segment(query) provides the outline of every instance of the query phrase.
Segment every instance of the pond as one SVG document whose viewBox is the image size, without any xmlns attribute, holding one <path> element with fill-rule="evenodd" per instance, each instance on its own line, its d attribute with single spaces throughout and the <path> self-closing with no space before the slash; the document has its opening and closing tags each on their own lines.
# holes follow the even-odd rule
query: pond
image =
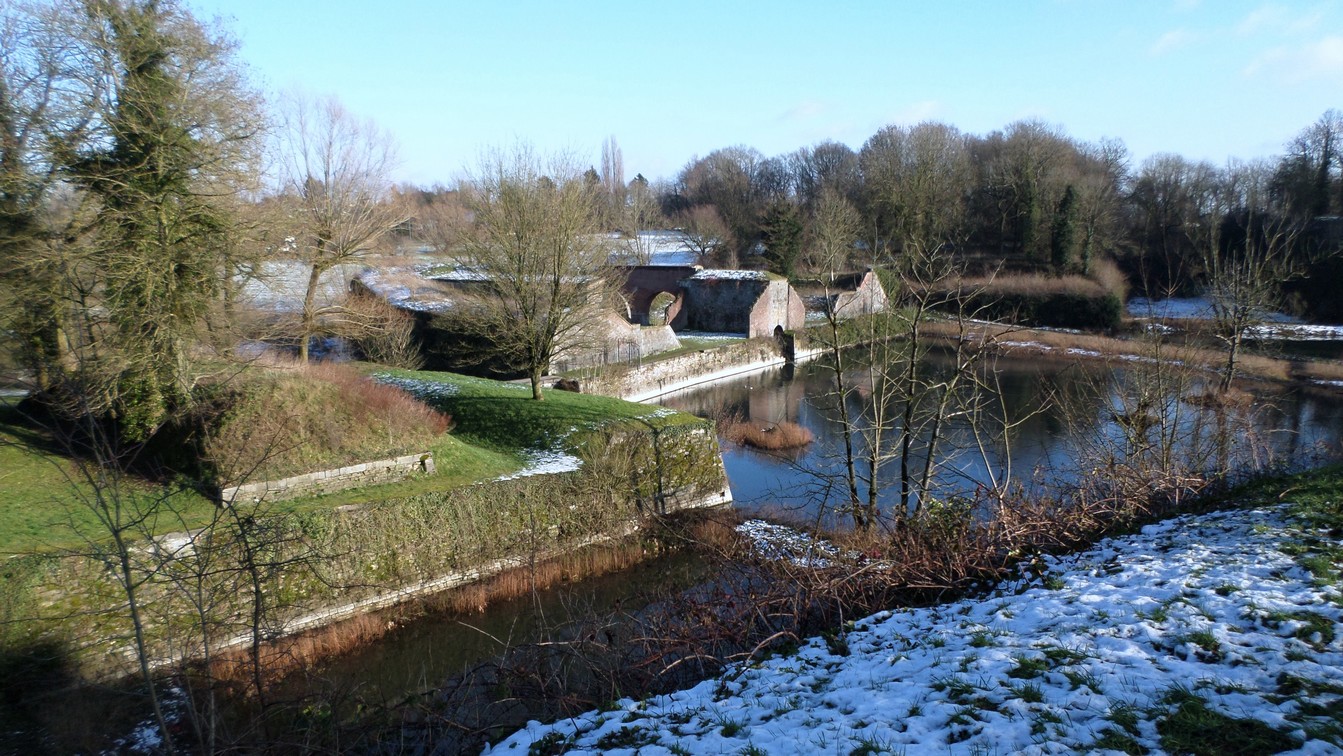
<svg viewBox="0 0 1343 756">
<path fill-rule="evenodd" d="M 1001 486 L 1008 479 L 1028 491 L 1046 493 L 1077 484 L 1080 465 L 1096 463 L 1098 454 L 1124 452 L 1124 435 L 1114 419 L 1134 403 L 1142 366 L 1111 367 L 1101 362 L 1042 356 L 1023 358 L 1000 356 L 985 364 L 979 376 L 998 389 L 979 415 L 954 417 L 943 428 L 944 441 L 939 445 L 936 487 L 947 495 L 971 495 L 982 486 Z M 733 416 L 764 424 L 792 421 L 810 429 L 816 440 L 800 453 L 761 452 L 724 441 L 723 456 L 736 506 L 755 512 L 788 512 L 805 520 L 825 519 L 848 490 L 839 485 L 845 465 L 833 370 L 821 360 L 792 369 L 778 368 L 665 396 L 658 400 L 662 405 L 704 416 Z M 1228 427 L 1235 435 L 1214 451 L 1226 457 L 1215 461 L 1235 469 L 1275 460 L 1299 459 L 1308 452 L 1338 447 L 1343 433 L 1343 398 L 1329 391 L 1254 385 L 1251 404 L 1232 409 Z M 1216 432 L 1216 414 L 1184 401 L 1169 401 L 1162 407 L 1176 416 L 1182 451 L 1191 457 L 1208 454 Z M 849 382 L 860 386 L 847 398 L 850 417 L 871 416 L 874 401 L 858 375 L 849 375 Z M 899 459 L 886 461 L 882 502 L 889 508 L 896 497 Z M 1196 395 L 1205 390 L 1206 375 L 1181 376 L 1184 396 Z M 880 435 L 888 450 L 898 442 L 898 424 Z M 946 357 L 931 356 L 933 370 L 946 369 Z"/>
</svg>

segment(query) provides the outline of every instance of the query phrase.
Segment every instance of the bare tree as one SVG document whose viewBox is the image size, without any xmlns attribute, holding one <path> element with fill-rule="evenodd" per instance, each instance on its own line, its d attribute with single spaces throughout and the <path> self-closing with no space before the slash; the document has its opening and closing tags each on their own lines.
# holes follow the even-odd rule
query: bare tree
<svg viewBox="0 0 1343 756">
<path fill-rule="evenodd" d="M 453 316 L 458 328 L 477 335 L 488 345 L 488 352 L 522 369 L 530 378 L 534 400 L 542 400 L 541 379 L 554 358 L 599 344 L 608 309 L 610 256 L 600 235 L 600 196 L 567 158 L 542 159 L 528 146 L 520 145 L 507 152 L 490 153 L 462 190 L 466 206 L 474 212 L 474 225 L 463 244 L 464 258 L 481 279 L 477 293 Z"/>
<path fill-rule="evenodd" d="M 645 265 L 650 264 L 652 257 L 652 251 L 648 237 L 642 236 L 639 232 L 661 227 L 662 217 L 660 206 L 645 180 L 640 181 L 640 177 L 630 183 L 627 194 L 621 199 L 619 218 L 619 229 L 621 237 L 621 243 L 627 259 L 634 264 Z"/>
<path fill-rule="evenodd" d="M 804 251 L 804 260 L 808 269 L 815 273 L 824 273 L 828 282 L 833 282 L 839 272 L 847 269 L 854 252 L 854 246 L 862 232 L 862 219 L 850 202 L 839 192 L 830 188 L 824 188 L 816 204 L 811 223 L 809 243 Z"/>
<path fill-rule="evenodd" d="M 674 219 L 682 234 L 685 245 L 703 262 L 717 261 L 725 251 L 730 259 L 719 261 L 725 263 L 725 267 L 735 267 L 736 259 L 735 249 L 729 229 L 715 207 L 711 205 L 696 205 L 678 213 Z"/>
<path fill-rule="evenodd" d="M 320 331 L 319 319 L 333 310 L 333 305 L 318 305 L 317 295 L 323 275 L 340 265 L 357 261 L 372 251 L 377 241 L 404 219 L 399 208 L 388 201 L 391 185 L 389 175 L 396 161 L 393 139 L 370 121 L 354 117 L 333 96 L 315 100 L 293 94 L 283 108 L 283 136 L 282 140 L 283 192 L 289 205 L 299 257 L 309 268 L 299 327 L 299 359 L 308 360 L 310 339 Z"/>
<path fill-rule="evenodd" d="M 1206 276 L 1206 293 L 1213 316 L 1217 337 L 1224 345 L 1226 356 L 1218 391 L 1224 393 L 1229 390 L 1236 375 L 1240 353 L 1247 333 L 1281 307 L 1283 283 L 1301 274 L 1305 261 L 1293 256 L 1302 227 L 1287 217 L 1271 213 L 1266 203 L 1269 168 L 1263 164 L 1233 164 L 1220 174 L 1198 215 L 1185 228 L 1201 258 Z"/>
<path fill-rule="evenodd" d="M 601 159 L 601 181 L 605 190 L 616 202 L 623 201 L 626 188 L 624 178 L 623 155 L 613 134 L 603 141 Z"/>
</svg>

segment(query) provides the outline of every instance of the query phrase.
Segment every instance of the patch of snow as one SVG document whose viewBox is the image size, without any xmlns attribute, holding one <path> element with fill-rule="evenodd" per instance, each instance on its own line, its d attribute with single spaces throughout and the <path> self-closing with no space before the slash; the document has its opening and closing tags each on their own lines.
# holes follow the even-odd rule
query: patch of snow
<svg viewBox="0 0 1343 756">
<path fill-rule="evenodd" d="M 1019 348 L 1036 349 L 1048 351 L 1052 348 L 1044 343 L 1033 341 L 1026 341 L 1004 340 L 996 343 L 1000 346 L 1008 348 Z"/>
<path fill-rule="evenodd" d="M 532 722 L 487 752 L 495 754 L 524 753 L 542 738 L 559 739 L 567 752 L 600 753 L 613 737 L 645 744 L 641 752 L 742 753 L 856 752 L 877 745 L 890 752 L 1074 753 L 1090 751 L 1110 729 L 1152 753 L 1162 750 L 1155 721 L 1177 709 L 1167 695 L 1197 696 L 1209 710 L 1231 718 L 1254 720 L 1288 733 L 1301 744 L 1301 753 L 1340 753 L 1339 742 L 1304 739 L 1311 720 L 1297 702 L 1335 711 L 1343 699 L 1335 688 L 1343 676 L 1343 634 L 1307 633 L 1310 623 L 1337 629 L 1343 620 L 1338 588 L 1318 584 L 1284 550 L 1306 534 L 1288 524 L 1280 509 L 1263 509 L 1183 517 L 1148 526 L 1138 534 L 1105 540 L 1082 553 L 1041 557 L 985 599 L 882 612 L 861 620 L 843 638 L 842 649 L 814 638 L 795 653 L 731 667 L 723 677 L 644 701 L 622 700 L 613 711 L 593 711 L 546 725 Z M 1120 714 L 1135 714 L 1138 722 L 1125 732 Z M 1282 701 L 1284 678 L 1292 683 L 1292 696 Z"/>
<path fill-rule="evenodd" d="M 438 273 L 431 275 L 425 277 L 429 280 L 434 280 L 450 282 L 482 282 L 490 280 L 489 276 L 483 273 L 467 268 L 459 267 L 452 270 Z"/>
<path fill-rule="evenodd" d="M 270 260 L 259 265 L 256 276 L 245 281 L 240 296 L 242 300 L 260 309 L 278 312 L 297 312 L 301 311 L 311 269 L 310 264 L 297 260 Z M 331 306 L 343 299 L 348 291 L 348 284 L 362 269 L 361 265 L 347 264 L 337 266 L 325 271 L 319 279 L 315 297 L 317 306 Z"/>
<path fill-rule="evenodd" d="M 1275 324 L 1250 327 L 1246 332 L 1246 337 L 1258 340 L 1326 341 L 1336 341 L 1343 340 L 1343 325 Z"/>
<path fill-rule="evenodd" d="M 731 280 L 754 281 L 769 281 L 768 275 L 763 271 L 728 269 L 702 269 L 689 277 L 694 280 Z"/>
<path fill-rule="evenodd" d="M 366 287 L 396 307 L 430 313 L 447 311 L 454 307 L 454 301 L 443 292 L 432 288 L 432 278 L 423 277 L 423 270 L 429 266 L 422 265 L 415 268 L 366 269 L 357 277 Z"/>
<path fill-rule="evenodd" d="M 701 340 L 734 341 L 748 339 L 748 334 L 744 333 L 733 333 L 717 332 L 695 331 L 686 330 L 677 333 L 678 338 L 689 338 Z"/>
<path fill-rule="evenodd" d="M 766 559 L 790 562 L 797 566 L 821 569 L 830 567 L 840 552 L 834 545 L 826 541 L 817 539 L 791 528 L 757 519 L 750 519 L 737 526 L 736 531 L 748 539 L 754 549 Z"/>
<path fill-rule="evenodd" d="M 433 381 L 396 376 L 385 373 L 378 373 L 371 376 L 378 382 L 399 388 L 422 400 L 429 400 L 447 398 L 457 395 L 460 390 L 457 385 Z"/>
<path fill-rule="evenodd" d="M 582 467 L 582 461 L 574 455 L 559 450 L 542 449 L 523 452 L 526 462 L 523 468 L 513 473 L 498 477 L 497 481 L 511 480 L 539 475 L 553 474 L 576 471 Z"/>
<path fill-rule="evenodd" d="M 699 256 L 688 243 L 687 238 L 683 232 L 672 230 L 647 230 L 637 233 L 637 239 L 627 238 L 617 232 L 607 235 L 608 243 L 618 250 L 611 257 L 624 264 L 632 263 L 641 255 L 647 257 L 647 264 L 654 266 L 687 266 L 695 264 Z"/>
</svg>

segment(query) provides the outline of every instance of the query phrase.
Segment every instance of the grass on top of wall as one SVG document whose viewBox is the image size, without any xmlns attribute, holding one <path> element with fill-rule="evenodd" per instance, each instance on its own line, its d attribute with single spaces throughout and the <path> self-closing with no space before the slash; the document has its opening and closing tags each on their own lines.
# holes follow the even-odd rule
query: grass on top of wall
<svg viewBox="0 0 1343 756">
<path fill-rule="evenodd" d="M 410 391 L 434 408 L 452 416 L 455 424 L 454 434 L 466 441 L 504 450 L 520 450 L 572 445 L 584 432 L 625 423 L 650 424 L 656 427 L 702 423 L 693 416 L 610 397 L 548 389 L 543 390 L 544 399 L 538 402 L 531 397 L 530 386 L 524 383 L 509 383 L 442 372 L 422 371 L 375 371 L 379 378 Z"/>
<path fill-rule="evenodd" d="M 35 426 L 12 405 L 0 404 L 0 515 L 0 560 L 11 554 L 81 548 L 88 538 L 101 539 L 106 535 L 89 503 L 94 490 L 80 476 L 77 464 L 46 431 Z M 373 498 L 410 496 L 432 490 L 454 488 L 494 478 L 517 469 L 523 464 L 517 455 L 477 446 L 448 434 L 439 436 L 428 447 L 434 456 L 438 473 L 434 476 L 419 476 L 397 483 L 275 502 L 270 510 L 278 513 L 363 503 Z M 214 501 L 195 490 L 168 487 L 132 474 L 123 480 L 122 495 L 126 501 L 160 505 L 161 514 L 154 529 L 157 533 L 172 532 L 208 523 L 215 509 Z"/>
</svg>

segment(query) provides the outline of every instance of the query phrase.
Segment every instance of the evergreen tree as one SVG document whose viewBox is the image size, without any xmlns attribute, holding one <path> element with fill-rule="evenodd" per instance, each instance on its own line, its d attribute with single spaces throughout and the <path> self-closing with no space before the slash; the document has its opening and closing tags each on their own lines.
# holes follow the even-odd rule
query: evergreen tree
<svg viewBox="0 0 1343 756">
<path fill-rule="evenodd" d="M 776 202 L 766 211 L 762 224 L 762 234 L 766 257 L 770 270 L 788 278 L 793 278 L 801 255 L 804 226 L 800 212 L 796 206 L 787 202 Z"/>
<path fill-rule="evenodd" d="M 1068 184 L 1055 214 L 1051 238 L 1051 260 L 1056 272 L 1063 273 L 1073 265 L 1076 242 L 1077 210 L 1076 193 L 1073 184 Z"/>
</svg>

